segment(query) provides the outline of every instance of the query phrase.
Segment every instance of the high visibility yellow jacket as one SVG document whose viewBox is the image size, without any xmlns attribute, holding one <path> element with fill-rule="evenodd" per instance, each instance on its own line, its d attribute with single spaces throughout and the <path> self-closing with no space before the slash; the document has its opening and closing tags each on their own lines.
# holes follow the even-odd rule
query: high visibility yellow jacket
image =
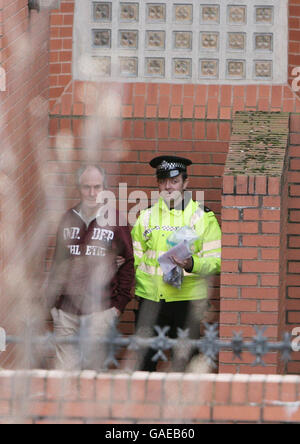
<svg viewBox="0 0 300 444">
<path fill-rule="evenodd" d="M 200 203 L 191 199 L 184 210 L 169 209 L 164 200 L 160 198 L 154 206 L 146 210 L 142 211 L 132 231 L 136 274 L 136 295 L 143 298 L 158 302 L 162 299 L 168 302 L 203 299 L 207 298 L 207 283 L 206 276 L 220 273 L 221 263 L 221 230 L 214 213 L 205 207 L 203 208 Z M 181 290 L 163 282 L 163 273 L 157 258 L 170 249 L 167 239 L 172 232 L 183 226 L 191 226 L 200 237 L 194 244 L 193 256 L 194 264 L 191 274 L 185 271 Z"/>
</svg>

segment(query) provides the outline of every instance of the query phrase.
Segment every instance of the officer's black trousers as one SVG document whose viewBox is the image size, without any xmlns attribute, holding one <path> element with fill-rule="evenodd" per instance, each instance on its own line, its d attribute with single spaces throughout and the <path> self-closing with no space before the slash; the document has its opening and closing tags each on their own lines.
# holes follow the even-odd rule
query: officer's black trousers
<svg viewBox="0 0 300 444">
<path fill-rule="evenodd" d="M 153 326 L 158 326 L 162 328 L 166 326 L 170 327 L 169 331 L 165 334 L 171 338 L 178 338 L 178 328 L 181 328 L 182 330 L 189 329 L 189 337 L 193 339 L 200 339 L 200 325 L 206 312 L 207 306 L 207 300 L 188 301 L 166 302 L 163 300 L 156 302 L 139 297 L 140 305 L 136 318 L 136 327 L 137 335 L 148 338 L 158 335 Z M 172 351 L 172 371 L 183 372 L 191 358 L 196 352 L 187 347 L 184 351 L 179 348 Z M 150 348 L 139 354 L 138 365 L 138 370 L 151 372 L 156 370 L 157 364 L 153 359 L 157 351 Z"/>
</svg>

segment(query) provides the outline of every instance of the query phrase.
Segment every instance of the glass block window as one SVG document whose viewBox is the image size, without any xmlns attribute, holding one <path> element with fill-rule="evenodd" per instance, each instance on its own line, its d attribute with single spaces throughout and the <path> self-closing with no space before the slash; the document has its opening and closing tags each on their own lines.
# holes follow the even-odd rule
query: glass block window
<svg viewBox="0 0 300 444">
<path fill-rule="evenodd" d="M 104 1 L 100 0 L 75 0 L 74 48 L 73 67 L 74 78 L 78 80 L 138 81 L 180 83 L 220 83 L 224 84 L 263 83 L 287 83 L 288 0 L 216 0 L 158 0 L 154 1 L 140 0 L 121 1 L 117 0 Z"/>
</svg>

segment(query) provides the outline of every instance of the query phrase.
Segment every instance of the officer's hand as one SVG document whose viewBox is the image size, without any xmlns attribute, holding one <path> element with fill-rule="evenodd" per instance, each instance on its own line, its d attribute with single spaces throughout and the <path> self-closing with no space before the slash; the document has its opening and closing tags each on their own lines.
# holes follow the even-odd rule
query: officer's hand
<svg viewBox="0 0 300 444">
<path fill-rule="evenodd" d="M 175 264 L 180 267 L 184 269 L 185 271 L 190 272 L 193 268 L 193 261 L 192 257 L 188 258 L 184 260 L 180 260 L 174 256 L 172 256 L 172 259 Z"/>
</svg>

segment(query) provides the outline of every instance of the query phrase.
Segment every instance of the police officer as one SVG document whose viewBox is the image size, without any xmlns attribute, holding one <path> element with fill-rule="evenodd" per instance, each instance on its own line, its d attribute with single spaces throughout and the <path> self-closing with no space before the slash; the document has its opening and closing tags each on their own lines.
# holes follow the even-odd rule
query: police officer
<svg viewBox="0 0 300 444">
<path fill-rule="evenodd" d="M 136 295 L 140 301 L 140 305 L 137 319 L 137 333 L 143 336 L 148 337 L 155 335 L 152 328 L 156 325 L 162 327 L 169 326 L 168 336 L 172 338 L 177 337 L 178 327 L 184 330 L 188 328 L 190 337 L 196 339 L 200 338 L 200 323 L 206 311 L 208 295 L 208 285 L 206 276 L 220 273 L 221 261 L 221 231 L 214 213 L 201 203 L 192 199 L 191 193 L 187 192 L 188 180 L 187 167 L 193 163 L 189 159 L 173 156 L 161 156 L 153 159 L 150 163 L 151 167 L 155 168 L 160 197 L 155 205 L 146 210 L 142 211 L 132 231 L 135 261 L 136 279 Z M 185 260 L 173 257 L 173 263 L 182 268 L 184 276 L 180 289 L 164 282 L 163 275 L 158 259 L 161 255 L 170 249 L 167 240 L 171 233 L 184 226 L 189 226 L 197 233 L 198 238 L 193 247 L 193 254 Z M 155 371 L 157 363 L 152 360 L 156 351 L 149 348 L 140 360 L 139 369 L 145 371 Z M 192 355 L 188 351 L 184 355 L 177 353 L 173 354 L 173 371 L 184 371 Z"/>
</svg>

